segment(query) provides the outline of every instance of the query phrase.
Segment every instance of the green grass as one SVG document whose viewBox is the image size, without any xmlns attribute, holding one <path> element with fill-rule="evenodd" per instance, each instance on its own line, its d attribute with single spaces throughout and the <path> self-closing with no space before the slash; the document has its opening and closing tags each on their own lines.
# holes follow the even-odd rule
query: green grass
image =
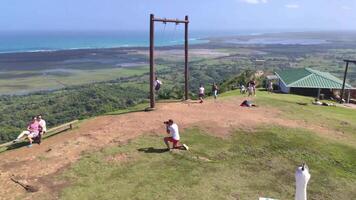
<svg viewBox="0 0 356 200">
<path fill-rule="evenodd" d="M 142 67 L 120 68 L 105 69 L 89 70 L 70 70 L 68 74 L 64 76 L 60 75 L 50 75 L 44 76 L 41 74 L 35 74 L 31 76 L 21 78 L 7 79 L 0 80 L 0 85 L 4 85 L 0 89 L 0 94 L 6 94 L 8 93 L 13 94 L 19 92 L 31 92 L 43 90 L 57 89 L 62 88 L 65 86 L 69 86 L 85 84 L 95 82 L 105 81 L 112 80 L 123 77 L 129 77 L 137 75 L 142 75 L 149 72 L 149 68 L 146 66 L 140 66 Z M 10 73 L 14 74 L 27 74 L 30 72 L 24 71 L 16 71 Z"/>
<path fill-rule="evenodd" d="M 237 132 L 227 139 L 218 138 L 194 128 L 187 130 L 182 133 L 183 142 L 189 144 L 192 150 L 175 153 L 168 152 L 160 153 L 146 153 L 137 149 L 152 147 L 156 149 L 164 148 L 161 136 L 148 136 L 134 140 L 123 146 L 110 147 L 95 153 L 85 154 L 81 160 L 75 164 L 63 176 L 73 184 L 61 192 L 60 199 L 215 199 L 256 199 L 260 196 L 266 196 L 281 199 L 293 199 L 294 191 L 294 171 L 297 165 L 306 161 L 310 168 L 311 177 L 308 190 L 309 199 L 356 199 L 356 158 L 356 148 L 336 143 L 300 129 L 288 129 L 276 127 L 265 127 L 253 132 Z M 109 162 L 108 158 L 118 155 L 125 155 L 125 159 L 120 162 Z"/>
<path fill-rule="evenodd" d="M 279 117 L 294 120 L 301 120 L 309 124 L 320 126 L 333 131 L 337 131 L 341 133 L 345 140 L 344 142 L 348 143 L 351 145 L 356 145 L 356 110 L 347 108 L 339 107 L 334 107 L 318 106 L 311 104 L 313 98 L 303 96 L 287 94 L 270 94 L 266 92 L 262 91 L 258 91 L 255 99 L 255 103 L 261 107 L 270 108 L 274 108 L 282 111 Z M 233 91 L 227 92 L 220 96 L 227 99 L 240 95 L 238 89 Z M 298 105 L 297 103 L 308 103 L 307 106 Z"/>
</svg>

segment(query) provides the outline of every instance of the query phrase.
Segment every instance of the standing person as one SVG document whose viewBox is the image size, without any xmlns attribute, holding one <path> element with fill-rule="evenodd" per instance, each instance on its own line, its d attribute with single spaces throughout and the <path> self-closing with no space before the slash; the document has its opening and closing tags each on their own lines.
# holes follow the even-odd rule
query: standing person
<svg viewBox="0 0 356 200">
<path fill-rule="evenodd" d="M 252 96 L 254 91 L 252 86 L 250 84 L 247 89 L 248 93 L 248 97 Z"/>
<path fill-rule="evenodd" d="M 218 87 L 216 83 L 213 83 L 212 88 L 212 92 L 214 96 L 215 99 L 217 99 Z"/>
<path fill-rule="evenodd" d="M 240 94 L 245 94 L 246 93 L 246 89 L 244 85 L 242 83 L 240 86 Z"/>
<path fill-rule="evenodd" d="M 202 84 L 201 84 L 199 88 L 199 95 L 198 93 L 199 97 L 200 103 L 203 103 L 203 99 L 205 95 L 205 89 Z"/>
<path fill-rule="evenodd" d="M 271 93 L 273 92 L 273 83 L 271 80 L 268 84 L 268 92 Z"/>
<path fill-rule="evenodd" d="M 29 147 L 33 146 L 32 145 L 33 139 L 34 138 L 38 137 L 40 128 L 41 128 L 38 122 L 36 117 L 33 117 L 32 120 L 27 127 L 27 130 L 22 132 L 13 142 L 18 142 L 22 137 L 26 136 L 30 143 L 28 146 Z"/>
<path fill-rule="evenodd" d="M 248 86 L 252 88 L 253 91 L 253 95 L 256 96 L 256 81 L 254 80 L 250 80 L 248 84 Z"/>
<path fill-rule="evenodd" d="M 171 135 L 170 137 L 166 137 L 164 138 L 164 142 L 166 145 L 168 150 L 170 150 L 171 149 L 169 143 L 170 142 L 174 143 L 172 149 L 178 149 L 183 148 L 186 150 L 190 149 L 189 148 L 187 145 L 183 144 L 180 146 L 179 147 L 180 141 L 179 143 L 180 139 L 178 124 L 174 123 L 172 119 L 168 119 L 170 120 L 164 122 L 164 123 L 166 126 L 166 132 Z"/>
<path fill-rule="evenodd" d="M 42 115 L 38 115 L 37 118 L 37 120 L 41 128 L 40 133 L 42 135 L 46 133 L 47 131 L 46 125 L 46 121 L 42 118 Z"/>
<path fill-rule="evenodd" d="M 157 75 L 155 79 L 155 80 L 153 84 L 154 84 L 154 88 L 156 91 L 157 92 L 160 90 L 162 83 L 158 78 Z"/>
</svg>

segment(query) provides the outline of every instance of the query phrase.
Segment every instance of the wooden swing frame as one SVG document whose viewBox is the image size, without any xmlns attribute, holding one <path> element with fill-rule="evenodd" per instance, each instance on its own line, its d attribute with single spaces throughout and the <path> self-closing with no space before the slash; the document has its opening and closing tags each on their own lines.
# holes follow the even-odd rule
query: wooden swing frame
<svg viewBox="0 0 356 200">
<path fill-rule="evenodd" d="M 188 95 L 189 90 L 188 81 L 188 31 L 188 27 L 189 21 L 188 16 L 185 16 L 185 20 L 172 19 L 162 18 L 155 18 L 153 13 L 150 16 L 150 50 L 149 48 L 150 70 L 150 108 L 153 109 L 155 108 L 155 99 L 154 88 L 155 74 L 154 53 L 154 23 L 157 22 L 163 22 L 164 24 L 169 23 L 175 23 L 176 25 L 181 24 L 185 24 L 185 39 L 184 43 L 185 59 L 185 69 L 184 73 L 185 79 L 185 100 L 188 100 L 189 96 Z"/>
</svg>

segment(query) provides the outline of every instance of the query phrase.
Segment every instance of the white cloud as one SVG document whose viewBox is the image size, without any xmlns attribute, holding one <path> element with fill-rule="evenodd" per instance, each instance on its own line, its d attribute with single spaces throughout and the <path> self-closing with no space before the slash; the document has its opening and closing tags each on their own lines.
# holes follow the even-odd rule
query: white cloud
<svg viewBox="0 0 356 200">
<path fill-rule="evenodd" d="M 351 10 L 352 8 L 348 6 L 342 6 L 342 9 L 347 10 Z"/>
<path fill-rule="evenodd" d="M 269 1 L 267 0 L 240 0 L 243 2 L 250 4 L 255 4 L 266 3 Z"/>
<path fill-rule="evenodd" d="M 286 8 L 291 9 L 296 9 L 300 8 L 300 5 L 296 4 L 289 4 L 285 5 Z"/>
</svg>

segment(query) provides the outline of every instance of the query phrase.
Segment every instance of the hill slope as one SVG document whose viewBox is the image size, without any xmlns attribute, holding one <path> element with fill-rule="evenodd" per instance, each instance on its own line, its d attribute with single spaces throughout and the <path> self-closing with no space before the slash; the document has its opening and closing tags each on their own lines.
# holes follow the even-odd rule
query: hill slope
<svg viewBox="0 0 356 200">
<path fill-rule="evenodd" d="M 177 186 L 187 193 L 182 196 L 170 196 L 169 199 L 183 198 L 187 199 L 196 192 L 209 188 L 206 195 L 212 194 L 210 198 L 225 198 L 257 197 L 259 192 L 276 197 L 290 198 L 293 193 L 293 173 L 295 165 L 306 160 L 312 170 L 312 199 L 349 199 L 355 196 L 355 189 L 356 172 L 354 171 L 356 164 L 352 156 L 356 153 L 354 132 L 356 124 L 353 110 L 309 106 L 300 108 L 294 101 L 310 101 L 309 98 L 285 95 L 259 93 L 256 101 L 261 106 L 256 108 L 243 108 L 238 105 L 246 97 L 236 96 L 235 92 L 224 94 L 225 98 L 216 101 L 210 100 L 203 104 L 192 102 L 164 103 L 158 104 L 158 109 L 153 112 L 139 112 L 122 115 L 107 115 L 83 121 L 78 129 L 49 138 L 40 146 L 35 145 L 32 149 L 22 148 L 0 154 L 0 187 L 0 197 L 6 199 L 32 199 L 36 198 L 51 199 L 59 196 L 64 199 L 106 199 L 121 195 L 124 199 L 135 195 L 139 199 L 161 198 L 170 187 L 170 181 L 177 180 Z M 180 125 L 183 141 L 191 145 L 192 151 L 175 154 L 152 154 L 138 153 L 137 148 L 146 147 L 165 148 L 160 139 L 165 135 L 162 121 L 172 118 Z M 19 179 L 40 187 L 40 192 L 28 194 L 8 179 L 13 174 Z M 149 180 L 156 180 L 156 187 L 147 187 Z M 318 121 L 331 122 L 322 126 L 314 120 L 317 115 Z M 160 178 L 166 167 L 170 168 L 164 178 Z M 204 161 L 217 161 L 217 165 L 212 166 Z M 185 172 L 197 170 L 195 175 Z M 146 174 L 148 167 L 155 170 Z M 118 190 L 123 185 L 127 185 L 126 189 Z M 254 175 L 261 176 L 248 181 Z M 166 160 L 173 163 L 167 166 Z M 203 176 L 206 172 L 210 178 Z M 198 183 L 204 184 L 201 189 Z M 113 190 L 111 185 L 118 187 Z M 281 180 L 276 181 L 280 175 Z M 66 187 L 73 185 L 72 189 Z"/>
</svg>

